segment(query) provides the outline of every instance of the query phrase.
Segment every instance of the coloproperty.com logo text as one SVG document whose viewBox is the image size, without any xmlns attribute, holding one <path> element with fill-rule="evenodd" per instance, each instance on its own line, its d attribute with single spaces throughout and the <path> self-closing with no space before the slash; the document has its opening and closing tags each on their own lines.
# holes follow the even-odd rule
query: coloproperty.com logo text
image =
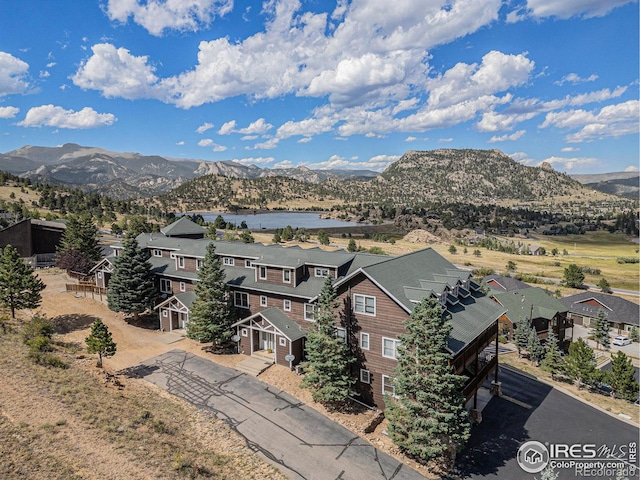
<svg viewBox="0 0 640 480">
<path fill-rule="evenodd" d="M 537 473 L 549 466 L 555 470 L 570 469 L 576 477 L 592 477 L 599 478 L 608 477 L 615 478 L 620 475 L 628 477 L 636 476 L 638 472 L 637 457 L 637 442 L 617 445 L 573 444 L 557 444 L 543 443 L 536 441 L 528 441 L 519 448 L 517 455 L 517 461 L 520 467 L 527 473 Z"/>
</svg>

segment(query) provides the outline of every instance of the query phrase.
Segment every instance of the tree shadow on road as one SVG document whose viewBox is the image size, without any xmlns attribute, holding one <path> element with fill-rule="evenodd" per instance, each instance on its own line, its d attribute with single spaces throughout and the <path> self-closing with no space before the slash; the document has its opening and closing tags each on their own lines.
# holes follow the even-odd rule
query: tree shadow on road
<svg viewBox="0 0 640 480">
<path fill-rule="evenodd" d="M 51 320 L 54 326 L 55 333 L 62 334 L 69 333 L 73 331 L 86 329 L 93 324 L 98 317 L 84 314 L 64 314 L 52 318 Z"/>
</svg>

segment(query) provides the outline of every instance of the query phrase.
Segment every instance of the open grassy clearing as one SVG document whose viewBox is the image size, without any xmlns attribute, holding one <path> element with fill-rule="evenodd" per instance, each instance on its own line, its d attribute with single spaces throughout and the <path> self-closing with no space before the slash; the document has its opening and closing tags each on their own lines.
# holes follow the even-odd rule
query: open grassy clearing
<svg viewBox="0 0 640 480">
<path fill-rule="evenodd" d="M 21 325 L 14 321 L 6 334 L 0 334 L 0 368 L 4 374 L 0 377 L 0 450 L 3 460 L 0 464 L 0 479 L 78 478 L 125 479 L 150 478 L 175 479 L 180 478 L 283 479 L 281 474 L 259 460 L 238 437 L 221 422 L 141 380 L 120 377 L 107 381 L 104 371 L 95 368 L 95 359 L 76 358 L 79 345 L 56 342 L 55 353 L 69 365 L 67 369 L 50 368 L 34 364 L 28 356 L 20 335 Z"/>
</svg>

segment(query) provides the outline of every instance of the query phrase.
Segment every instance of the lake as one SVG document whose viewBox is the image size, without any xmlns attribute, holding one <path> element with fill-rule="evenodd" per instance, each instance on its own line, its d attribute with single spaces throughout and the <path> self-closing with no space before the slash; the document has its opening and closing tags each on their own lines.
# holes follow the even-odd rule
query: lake
<svg viewBox="0 0 640 480">
<path fill-rule="evenodd" d="M 266 229 L 270 230 L 279 228 L 283 228 L 289 225 L 293 228 L 317 229 L 322 228 L 348 227 L 362 225 L 356 222 L 352 222 L 335 219 L 321 219 L 318 212 L 280 212 L 256 214 L 234 214 L 214 212 L 195 212 L 203 216 L 204 220 L 212 222 L 221 214 L 225 221 L 235 223 L 238 227 L 244 220 L 249 229 L 256 230 Z"/>
</svg>

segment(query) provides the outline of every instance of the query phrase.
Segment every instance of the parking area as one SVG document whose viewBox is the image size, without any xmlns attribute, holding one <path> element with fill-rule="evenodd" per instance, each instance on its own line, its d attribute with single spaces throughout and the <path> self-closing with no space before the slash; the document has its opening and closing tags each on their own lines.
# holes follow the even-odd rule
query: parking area
<svg viewBox="0 0 640 480">
<path fill-rule="evenodd" d="M 290 478 L 295 479 L 364 479 L 413 480 L 423 479 L 422 475 L 379 450 L 363 439 L 285 393 L 277 390 L 255 378 L 181 350 L 174 350 L 145 361 L 135 369 L 135 374 L 198 407 L 210 411 L 223 420 L 242 437 L 248 446 Z"/>
</svg>

